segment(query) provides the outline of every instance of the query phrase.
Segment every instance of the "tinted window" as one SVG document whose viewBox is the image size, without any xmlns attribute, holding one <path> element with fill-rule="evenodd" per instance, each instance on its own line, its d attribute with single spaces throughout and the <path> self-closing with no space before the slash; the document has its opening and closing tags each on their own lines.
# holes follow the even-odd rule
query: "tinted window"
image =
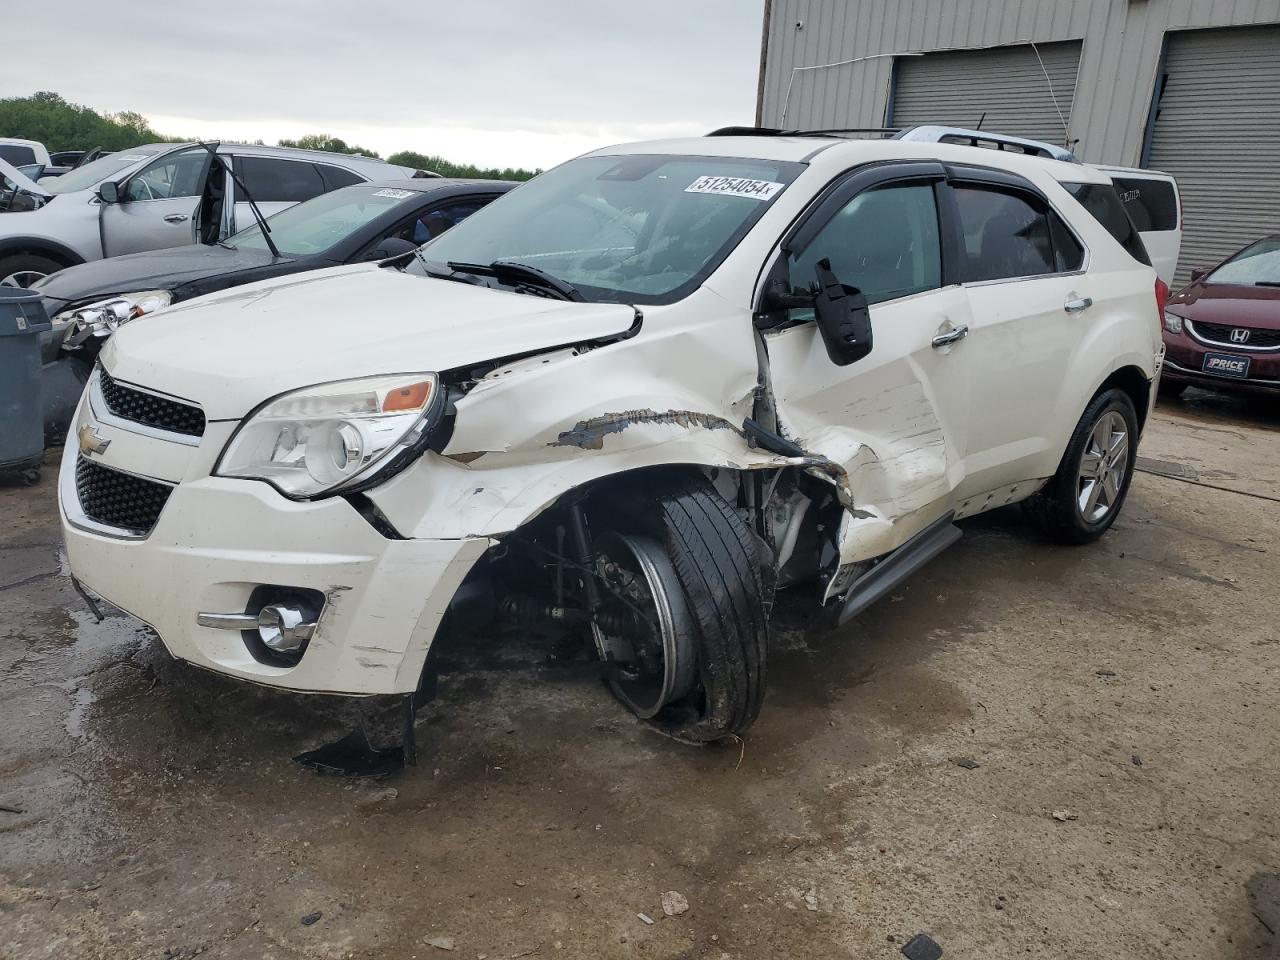
<svg viewBox="0 0 1280 960">
<path fill-rule="evenodd" d="M 314 164 L 322 176 L 327 190 L 331 190 L 365 182 L 360 176 L 347 169 L 326 164 Z"/>
<path fill-rule="evenodd" d="M 473 199 L 434 208 L 422 214 L 396 232 L 394 236 L 420 245 L 442 234 L 447 230 L 466 219 L 491 200 L 491 196 L 481 199 Z"/>
<path fill-rule="evenodd" d="M 1178 229 L 1178 202 L 1173 184 L 1165 180 L 1132 177 L 1126 178 L 1114 177 L 1113 182 L 1126 211 L 1139 231 L 1168 231 Z"/>
<path fill-rule="evenodd" d="M 237 156 L 234 162 L 236 172 L 256 202 L 299 202 L 307 200 L 326 192 L 325 183 L 314 163 L 266 157 Z M 236 201 L 245 200 L 237 186 Z"/>
<path fill-rule="evenodd" d="M 13 144 L 0 144 L 0 157 L 15 166 L 37 162 L 35 152 L 31 147 Z"/>
<path fill-rule="evenodd" d="M 129 180 L 125 190 L 126 198 L 132 201 L 194 197 L 202 194 L 204 186 L 204 172 L 210 159 L 208 152 L 203 148 L 197 147 L 160 158 L 147 166 Z"/>
<path fill-rule="evenodd" d="M 1084 249 L 1060 217 L 1051 210 L 1047 213 L 1050 224 L 1050 230 L 1054 248 L 1055 267 L 1058 272 L 1071 272 L 1081 269 L 1084 259 Z"/>
<path fill-rule="evenodd" d="M 1111 184 L 1063 183 L 1063 187 L 1138 261 L 1150 267 L 1151 262 L 1145 247 L 1116 190 Z"/>
<path fill-rule="evenodd" d="M 954 189 L 966 255 L 962 279 L 970 282 L 1043 275 L 1057 272 L 1050 221 L 1047 210 L 1043 204 L 1030 196 L 977 186 L 958 186 Z"/>
<path fill-rule="evenodd" d="M 869 303 L 876 303 L 940 287 L 941 279 L 939 227 L 932 185 L 923 184 L 880 187 L 857 195 L 826 224 L 806 249 L 789 264 L 789 281 L 793 290 L 807 290 L 815 281 L 815 266 L 820 259 L 829 258 L 833 272 L 842 283 L 860 288 Z"/>
</svg>

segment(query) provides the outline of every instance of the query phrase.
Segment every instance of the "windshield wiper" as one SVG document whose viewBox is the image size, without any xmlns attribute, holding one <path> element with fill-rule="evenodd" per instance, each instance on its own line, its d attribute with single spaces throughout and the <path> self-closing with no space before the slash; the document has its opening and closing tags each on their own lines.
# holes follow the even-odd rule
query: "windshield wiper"
<svg viewBox="0 0 1280 960">
<path fill-rule="evenodd" d="M 217 145 L 208 143 L 199 144 L 208 151 L 215 162 L 232 178 L 233 182 L 248 203 L 265 242 L 274 259 L 281 259 L 282 255 L 271 237 L 271 230 L 257 205 L 244 183 L 225 160 L 217 151 Z M 235 249 L 232 245 L 229 249 Z"/>
<path fill-rule="evenodd" d="M 1255 286 L 1272 287 L 1280 287 L 1280 281 L 1271 281 L 1264 280 L 1260 281 L 1256 281 Z"/>
<path fill-rule="evenodd" d="M 451 270 L 479 275 L 489 275 L 502 282 L 510 281 L 515 285 L 521 285 L 537 287 L 551 291 L 562 299 L 577 302 L 587 302 L 582 293 L 573 285 L 538 268 L 514 261 L 506 260 L 496 260 L 487 265 L 456 262 L 449 262 L 448 266 Z"/>
</svg>

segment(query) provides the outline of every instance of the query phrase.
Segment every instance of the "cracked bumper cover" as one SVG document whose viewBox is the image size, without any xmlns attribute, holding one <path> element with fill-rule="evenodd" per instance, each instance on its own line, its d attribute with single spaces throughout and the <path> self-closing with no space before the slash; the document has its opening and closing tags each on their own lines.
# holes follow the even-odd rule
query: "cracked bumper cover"
<svg viewBox="0 0 1280 960">
<path fill-rule="evenodd" d="M 238 678 L 297 691 L 360 695 L 406 693 L 415 691 L 430 644 L 459 583 L 492 541 L 486 538 L 389 540 L 380 535 L 341 497 L 306 504 L 286 500 L 262 482 L 207 478 L 177 485 L 152 533 L 144 540 L 123 540 L 76 527 L 60 509 L 69 562 L 77 578 L 90 590 L 154 627 L 173 657 Z M 262 664 L 252 657 L 239 631 L 197 626 L 197 612 L 244 610 L 253 589 L 261 584 L 310 588 L 324 592 L 328 598 L 314 635 L 301 661 L 293 668 Z M 62 470 L 73 469 L 74 457 L 66 457 Z"/>
</svg>

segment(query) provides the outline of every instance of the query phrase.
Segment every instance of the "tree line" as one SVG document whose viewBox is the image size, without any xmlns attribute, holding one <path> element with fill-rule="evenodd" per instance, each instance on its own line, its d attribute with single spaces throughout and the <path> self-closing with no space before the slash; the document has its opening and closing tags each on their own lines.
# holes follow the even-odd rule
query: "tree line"
<svg viewBox="0 0 1280 960">
<path fill-rule="evenodd" d="M 193 139 L 162 134 L 152 129 L 146 118 L 133 111 L 103 114 L 87 106 L 70 103 L 57 93 L 42 91 L 26 97 L 0 98 L 0 135 L 39 141 L 51 151 L 100 148 L 106 151 L 117 151 L 147 143 L 184 141 Z M 391 163 L 434 172 L 449 177 L 484 179 L 527 180 L 541 171 L 518 168 L 491 168 L 451 162 L 440 156 L 405 150 L 390 155 L 385 159 Z M 326 134 L 311 134 L 294 140 L 280 139 L 277 145 L 359 155 L 382 160 L 377 152 Z"/>
</svg>

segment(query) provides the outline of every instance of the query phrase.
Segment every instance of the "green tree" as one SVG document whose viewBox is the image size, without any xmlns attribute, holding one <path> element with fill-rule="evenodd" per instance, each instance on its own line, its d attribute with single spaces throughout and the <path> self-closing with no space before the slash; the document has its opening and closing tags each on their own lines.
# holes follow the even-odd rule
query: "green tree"
<svg viewBox="0 0 1280 960">
<path fill-rule="evenodd" d="M 87 106 L 70 103 L 56 93 L 43 91 L 26 97 L 12 97 L 0 99 L 0 135 L 40 141 L 51 151 L 100 147 L 106 150 L 120 150 L 142 144 L 176 139 L 158 134 L 140 114 L 128 112 L 111 116 L 103 116 Z"/>
<path fill-rule="evenodd" d="M 390 155 L 387 159 L 389 163 L 434 172 L 446 177 L 473 179 L 492 179 L 522 181 L 530 179 L 542 171 L 517 168 L 485 168 L 470 164 L 460 164 L 451 162 L 439 156 L 427 155 L 414 151 L 403 151 Z"/>
<path fill-rule="evenodd" d="M 309 134 L 294 140 L 282 139 L 277 142 L 279 146 L 323 151 L 336 153 L 360 155 L 375 159 L 381 159 L 377 152 L 355 145 L 350 145 L 341 139 L 327 134 Z"/>
</svg>

